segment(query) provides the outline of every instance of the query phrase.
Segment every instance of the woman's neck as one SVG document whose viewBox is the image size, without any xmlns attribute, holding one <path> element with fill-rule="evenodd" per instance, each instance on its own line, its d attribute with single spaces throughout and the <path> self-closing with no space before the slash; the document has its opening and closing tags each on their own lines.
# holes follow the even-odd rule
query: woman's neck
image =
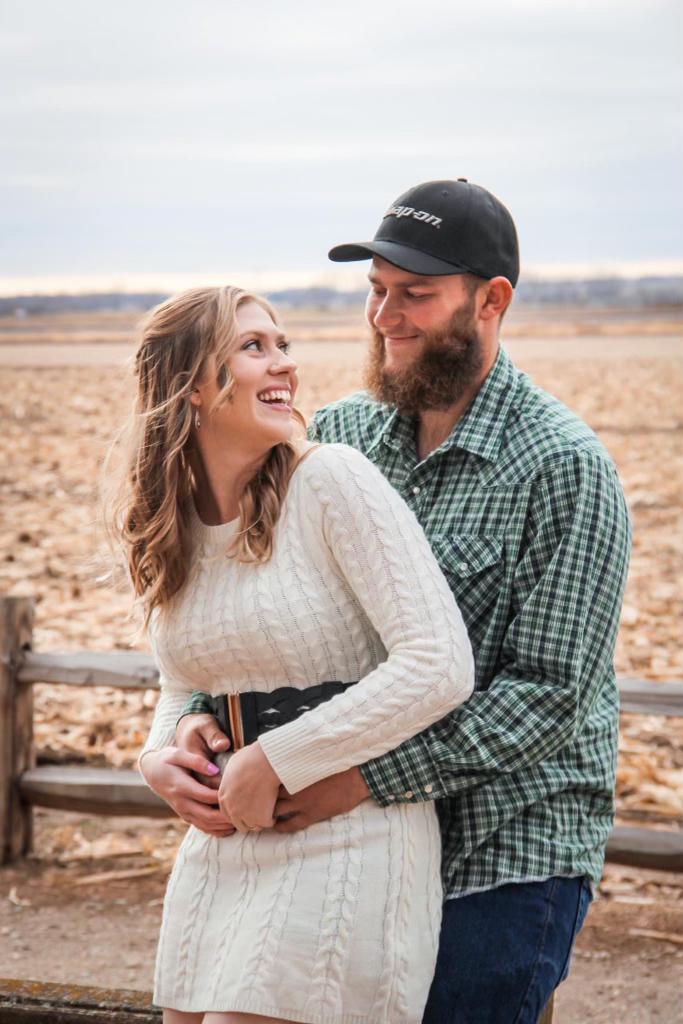
<svg viewBox="0 0 683 1024">
<path fill-rule="evenodd" d="M 207 525 L 218 525 L 235 519 L 239 513 L 239 501 L 247 485 L 261 467 L 268 456 L 270 449 L 258 452 L 252 451 L 229 450 L 214 444 L 208 438 L 199 440 L 198 450 L 192 452 L 189 459 L 195 481 L 194 500 L 200 519 Z"/>
</svg>

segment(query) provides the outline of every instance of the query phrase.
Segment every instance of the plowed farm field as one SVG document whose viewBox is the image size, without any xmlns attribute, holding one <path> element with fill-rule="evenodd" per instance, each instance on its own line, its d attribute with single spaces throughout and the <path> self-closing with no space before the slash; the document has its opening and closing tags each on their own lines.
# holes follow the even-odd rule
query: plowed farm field
<svg viewBox="0 0 683 1024">
<path fill-rule="evenodd" d="M 42 651 L 147 647 L 129 612 L 130 596 L 105 580 L 110 561 L 100 526 L 98 487 L 104 453 L 133 399 L 134 315 L 116 313 L 0 319 L 0 498 L 0 593 L 33 596 L 36 603 L 35 649 Z M 630 317 L 610 311 L 520 311 L 506 324 L 505 345 L 517 365 L 586 420 L 599 435 L 618 465 L 634 523 L 634 548 L 617 654 L 617 673 L 658 683 L 683 677 L 683 325 L 671 311 Z M 37 812 L 36 850 L 30 862 L 0 871 L 0 975 L 149 988 L 163 885 L 183 826 L 173 823 L 87 818 L 54 812 Z M 579 942 L 573 973 L 557 997 L 557 1022 L 644 1022 L 675 1019 L 683 976 L 683 877 L 611 868 Z M 132 765 L 149 725 L 156 693 L 44 686 L 35 687 L 35 737 L 39 761 Z M 619 775 L 619 813 L 622 820 L 683 830 L 683 720 L 623 715 Z M 361 387 L 365 340 L 361 309 L 341 312 L 297 311 L 283 317 L 301 373 L 300 409 L 308 416 L 318 407 Z"/>
</svg>

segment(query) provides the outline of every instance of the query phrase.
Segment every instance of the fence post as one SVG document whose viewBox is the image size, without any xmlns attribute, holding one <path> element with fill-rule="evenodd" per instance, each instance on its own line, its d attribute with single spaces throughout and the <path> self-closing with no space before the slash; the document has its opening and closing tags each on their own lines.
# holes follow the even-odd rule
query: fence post
<svg viewBox="0 0 683 1024">
<path fill-rule="evenodd" d="M 2 847 L 0 855 L 0 862 L 6 864 L 28 853 L 32 845 L 32 808 L 20 799 L 18 784 L 19 774 L 33 766 L 33 696 L 31 684 L 19 684 L 17 673 L 22 652 L 31 647 L 34 607 L 32 599 L 25 597 L 1 597 L 0 602 L 0 822 Z"/>
</svg>

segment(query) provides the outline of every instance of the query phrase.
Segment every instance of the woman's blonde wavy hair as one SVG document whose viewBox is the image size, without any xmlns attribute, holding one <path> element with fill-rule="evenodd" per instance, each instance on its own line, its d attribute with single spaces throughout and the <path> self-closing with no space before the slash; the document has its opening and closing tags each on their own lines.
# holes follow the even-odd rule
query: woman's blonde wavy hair
<svg viewBox="0 0 683 1024">
<path fill-rule="evenodd" d="M 135 359 L 137 394 L 132 415 L 114 443 L 105 467 L 105 488 L 114 453 L 123 449 L 122 466 L 106 501 L 108 534 L 125 553 L 128 573 L 147 625 L 154 609 L 162 610 L 187 580 L 191 551 L 191 511 L 195 482 L 188 456 L 192 448 L 192 391 L 202 380 L 208 357 L 214 355 L 221 387 L 208 415 L 230 400 L 235 386 L 227 365 L 240 340 L 236 312 L 241 304 L 253 300 L 277 322 L 274 312 L 266 300 L 233 286 L 189 289 L 155 307 L 141 324 L 141 340 Z M 244 491 L 239 503 L 240 528 L 228 553 L 244 562 L 266 562 L 272 555 L 275 528 L 298 454 L 292 441 L 275 445 Z M 294 411 L 299 424 L 305 428 L 304 416 Z"/>
</svg>

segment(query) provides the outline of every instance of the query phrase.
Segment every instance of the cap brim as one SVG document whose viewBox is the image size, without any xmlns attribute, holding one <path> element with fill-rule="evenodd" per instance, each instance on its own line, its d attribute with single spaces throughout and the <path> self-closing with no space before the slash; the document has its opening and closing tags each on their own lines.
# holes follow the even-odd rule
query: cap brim
<svg viewBox="0 0 683 1024">
<path fill-rule="evenodd" d="M 390 241 L 375 240 L 368 242 L 344 244 L 333 247 L 328 254 L 329 259 L 336 262 L 350 262 L 370 259 L 376 255 L 397 267 L 413 273 L 428 276 L 442 276 L 469 272 L 469 268 L 448 263 L 405 245 Z"/>
</svg>

